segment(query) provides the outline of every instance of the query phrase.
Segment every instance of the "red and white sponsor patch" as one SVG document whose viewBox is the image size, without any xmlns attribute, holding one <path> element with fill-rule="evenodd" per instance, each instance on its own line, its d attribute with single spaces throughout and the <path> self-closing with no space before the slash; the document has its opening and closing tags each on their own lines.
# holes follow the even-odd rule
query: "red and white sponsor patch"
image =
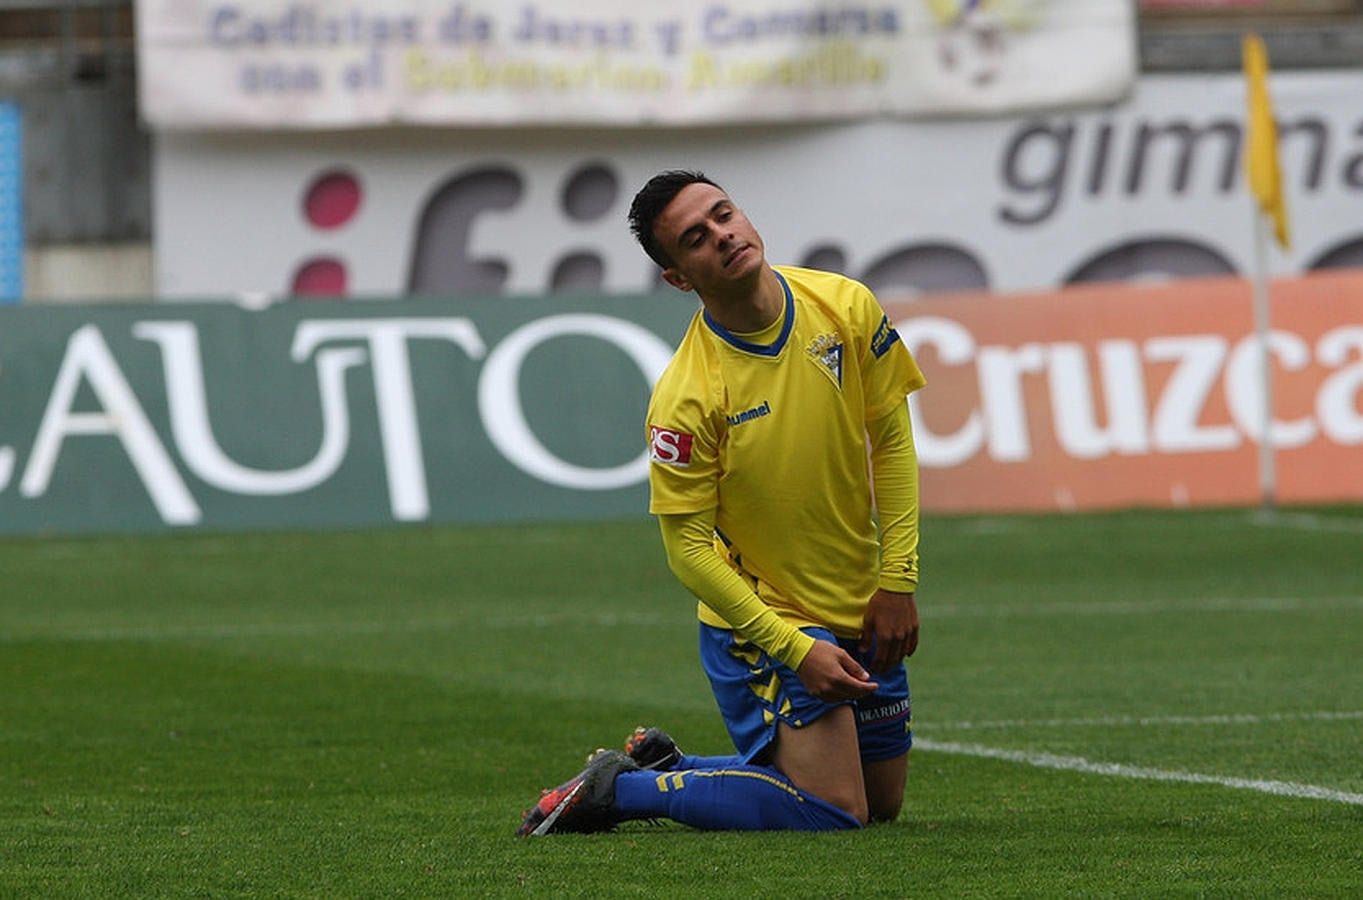
<svg viewBox="0 0 1363 900">
<path fill-rule="evenodd" d="M 650 458 L 652 462 L 667 465 L 690 466 L 693 438 L 691 434 L 656 426 L 650 426 Z"/>
</svg>

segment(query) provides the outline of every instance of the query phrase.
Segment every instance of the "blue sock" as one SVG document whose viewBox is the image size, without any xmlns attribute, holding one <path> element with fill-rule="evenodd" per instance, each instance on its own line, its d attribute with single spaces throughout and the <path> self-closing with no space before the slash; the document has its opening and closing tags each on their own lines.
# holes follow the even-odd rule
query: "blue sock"
<svg viewBox="0 0 1363 900">
<path fill-rule="evenodd" d="M 855 818 L 827 803 L 797 789 L 774 768 L 749 765 L 734 765 L 719 768 L 676 770 L 669 772 L 636 771 L 620 773 L 615 782 L 615 800 L 626 819 L 666 818 L 703 830 L 788 830 L 821 831 L 852 829 L 862 827 Z"/>
<path fill-rule="evenodd" d="M 727 756 L 696 756 L 683 754 L 677 764 L 671 767 L 672 770 L 699 769 L 711 769 L 735 767 L 743 764 L 743 758 L 737 755 Z"/>
</svg>

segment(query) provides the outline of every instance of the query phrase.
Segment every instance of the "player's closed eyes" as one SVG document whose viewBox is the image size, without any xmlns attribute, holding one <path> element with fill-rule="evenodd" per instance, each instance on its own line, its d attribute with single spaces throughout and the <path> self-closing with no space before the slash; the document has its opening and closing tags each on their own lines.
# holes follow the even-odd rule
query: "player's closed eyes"
<svg viewBox="0 0 1363 900">
<path fill-rule="evenodd" d="M 683 243 L 689 250 L 701 247 L 705 243 L 707 232 L 698 226 L 683 236 Z M 733 208 L 725 206 L 714 208 L 713 215 L 715 222 L 722 224 L 733 218 L 735 212 Z"/>
</svg>

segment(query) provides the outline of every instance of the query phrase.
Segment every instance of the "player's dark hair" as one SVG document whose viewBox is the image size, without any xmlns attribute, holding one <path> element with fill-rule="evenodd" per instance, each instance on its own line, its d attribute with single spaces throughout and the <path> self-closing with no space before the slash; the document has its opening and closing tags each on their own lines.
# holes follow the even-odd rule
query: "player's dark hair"
<svg viewBox="0 0 1363 900">
<path fill-rule="evenodd" d="M 661 172 L 651 178 L 635 195 L 628 214 L 628 220 L 631 231 L 649 257 L 663 269 L 670 268 L 672 261 L 653 234 L 657 218 L 682 189 L 692 184 L 707 184 L 723 190 L 717 183 L 698 171 L 676 169 Z"/>
</svg>

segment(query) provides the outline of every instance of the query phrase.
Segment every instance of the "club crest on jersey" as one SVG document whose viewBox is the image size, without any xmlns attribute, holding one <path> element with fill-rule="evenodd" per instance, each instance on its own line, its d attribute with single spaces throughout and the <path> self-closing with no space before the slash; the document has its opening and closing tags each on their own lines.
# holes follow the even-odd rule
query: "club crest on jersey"
<svg viewBox="0 0 1363 900">
<path fill-rule="evenodd" d="M 815 338 L 807 348 L 807 352 L 814 361 L 823 367 L 840 387 L 842 383 L 843 361 L 843 344 L 837 335 L 827 334 Z"/>
<path fill-rule="evenodd" d="M 656 426 L 650 426 L 650 460 L 655 463 L 683 467 L 690 466 L 693 438 L 691 434 Z"/>
</svg>

